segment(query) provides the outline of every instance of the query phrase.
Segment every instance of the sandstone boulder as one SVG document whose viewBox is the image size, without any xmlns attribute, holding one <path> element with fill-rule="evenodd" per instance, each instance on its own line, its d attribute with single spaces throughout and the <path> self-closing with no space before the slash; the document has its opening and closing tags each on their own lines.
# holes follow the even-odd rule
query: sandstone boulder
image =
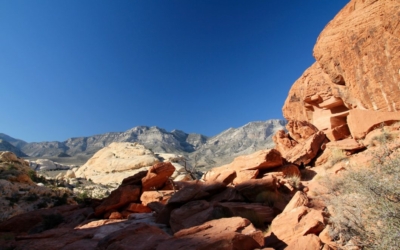
<svg viewBox="0 0 400 250">
<path fill-rule="evenodd" d="M 132 249 L 143 250 L 148 250 L 155 249 L 159 243 L 172 237 L 159 228 L 157 227 L 142 223 L 139 224 L 135 224 L 114 232 L 101 239 L 97 245 L 97 249 L 102 250 L 111 249 L 128 250 Z"/>
<path fill-rule="evenodd" d="M 286 127 L 289 133 L 290 137 L 294 139 L 295 141 L 299 143 L 303 142 L 313 135 L 318 132 L 318 130 L 315 126 L 310 123 L 306 121 L 296 121 L 292 120 L 287 123 Z"/>
<path fill-rule="evenodd" d="M 256 202 L 265 202 L 265 199 L 275 194 L 277 190 L 278 185 L 277 180 L 274 176 L 270 175 L 272 176 L 267 176 L 266 178 L 260 179 L 254 179 L 243 182 L 235 186 L 235 189 L 237 189 L 239 193 L 249 200 L 249 201 Z"/>
<path fill-rule="evenodd" d="M 175 167 L 169 162 L 162 162 L 154 165 L 149 169 L 147 175 L 142 179 L 142 183 L 143 191 L 147 191 L 159 189 L 163 187 L 167 181 L 170 176 L 174 173 L 175 169 Z"/>
<path fill-rule="evenodd" d="M 204 200 L 198 200 L 196 201 L 192 201 L 187 203 L 179 208 L 175 209 L 171 212 L 170 219 L 169 223 L 174 233 L 182 229 L 188 228 L 200 225 L 204 223 L 213 219 L 213 212 L 214 208 L 210 203 Z"/>
<path fill-rule="evenodd" d="M 74 173 L 78 177 L 90 179 L 96 183 L 108 184 L 109 183 L 120 183 L 125 178 L 133 175 L 153 165 L 160 161 L 153 152 L 138 143 L 114 142 L 95 153 L 86 163 Z"/>
<path fill-rule="evenodd" d="M 298 144 L 296 141 L 289 137 L 289 134 L 287 133 L 283 130 L 279 130 L 274 134 L 273 139 L 273 140 L 275 144 L 275 148 L 284 156 L 284 152 L 288 151 L 296 145 Z"/>
<path fill-rule="evenodd" d="M 314 250 L 321 249 L 321 242 L 317 235 L 311 234 L 307 234 L 309 235 L 302 236 L 298 238 L 289 244 L 287 248 L 284 249 L 286 250 Z"/>
<path fill-rule="evenodd" d="M 95 216 L 99 217 L 100 216 L 106 213 L 124 206 L 130 203 L 134 202 L 138 202 L 140 197 L 141 189 L 139 186 L 127 185 L 123 186 L 119 186 L 116 190 L 112 191 L 110 195 L 106 198 L 104 199 L 100 205 L 95 208 Z"/>
<path fill-rule="evenodd" d="M 296 146 L 287 152 L 286 153 L 285 157 L 288 162 L 293 163 L 299 165 L 302 163 L 304 164 L 308 164 L 311 160 L 313 160 L 317 154 L 321 149 L 321 146 L 326 139 L 325 134 L 321 131 L 319 131 L 305 141 L 296 145 Z"/>
<path fill-rule="evenodd" d="M 208 199 L 211 202 L 238 202 L 245 201 L 245 199 L 234 187 L 230 186 L 229 185 L 226 189 L 212 196 Z"/>
<path fill-rule="evenodd" d="M 233 183 L 236 184 L 240 183 L 240 182 L 255 178 L 260 170 L 268 169 L 279 166 L 283 165 L 283 160 L 281 155 L 279 151 L 275 149 L 270 149 L 266 150 L 261 150 L 249 155 L 247 155 L 236 157 L 232 163 L 225 165 L 220 167 L 214 168 L 206 173 L 203 180 L 218 180 L 226 182 L 230 181 L 233 177 L 233 169 L 236 173 L 236 178 L 233 179 Z"/>
<path fill-rule="evenodd" d="M 319 211 L 305 207 L 306 206 L 301 206 L 293 209 L 289 211 L 284 212 L 280 214 L 272 221 L 271 226 L 271 230 L 269 234 L 265 238 L 265 246 L 270 247 L 277 249 L 294 244 L 300 238 L 309 234 L 313 234 L 317 235 L 325 228 L 324 218 L 321 211 Z"/>
<path fill-rule="evenodd" d="M 191 181 L 193 182 L 188 182 L 176 193 L 169 199 L 168 204 L 189 202 L 190 201 L 203 199 L 211 196 L 222 191 L 226 188 L 226 184 L 219 182 L 214 182 L 208 181 L 204 182 L 196 181 Z"/>
<path fill-rule="evenodd" d="M 288 212 L 298 207 L 303 206 L 307 206 L 309 202 L 307 195 L 303 192 L 299 191 L 297 191 L 290 201 L 286 206 L 284 210 L 283 209 L 283 213 Z"/>
<path fill-rule="evenodd" d="M 255 203 L 233 202 L 222 202 L 215 205 L 215 213 L 221 213 L 225 217 L 232 217 L 236 216 L 248 219 L 252 222 L 255 227 L 263 228 L 270 224 L 275 217 L 274 208 L 266 206 L 260 203 Z"/>
<path fill-rule="evenodd" d="M 206 249 L 219 249 L 223 250 L 234 249 L 238 249 L 249 250 L 262 247 L 264 243 L 262 232 L 254 228 L 249 220 L 238 217 L 234 217 L 230 218 L 226 218 L 205 222 L 204 224 L 187 229 L 184 229 L 174 234 L 174 237 L 164 241 L 158 245 L 157 250 L 184 249 L 191 249 L 195 250 Z"/>
<path fill-rule="evenodd" d="M 158 202 L 164 204 L 168 203 L 167 202 L 174 193 L 174 191 L 170 191 L 163 190 L 159 191 L 144 191 L 141 196 L 140 199 L 143 205 L 146 205 L 153 202 Z"/>
</svg>

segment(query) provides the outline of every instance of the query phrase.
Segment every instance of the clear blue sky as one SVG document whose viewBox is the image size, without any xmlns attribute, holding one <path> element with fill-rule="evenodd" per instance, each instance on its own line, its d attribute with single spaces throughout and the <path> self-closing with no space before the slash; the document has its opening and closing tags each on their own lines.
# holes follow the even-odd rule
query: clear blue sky
<svg viewBox="0 0 400 250">
<path fill-rule="evenodd" d="M 108 132 L 124 131 L 138 125 L 159 126 L 167 130 L 178 129 L 213 136 L 230 127 L 238 127 L 252 121 L 282 118 L 281 109 L 292 84 L 314 61 L 312 50 L 318 36 L 324 27 L 348 1 L 344 0 L 253 0 L 240 1 L 230 0 L 122 0 L 116 1 L 60 0 L 14 1 L 0 0 L 0 86 L 2 105 L 0 132 L 28 141 L 63 141 L 70 137 L 87 136 Z"/>
</svg>

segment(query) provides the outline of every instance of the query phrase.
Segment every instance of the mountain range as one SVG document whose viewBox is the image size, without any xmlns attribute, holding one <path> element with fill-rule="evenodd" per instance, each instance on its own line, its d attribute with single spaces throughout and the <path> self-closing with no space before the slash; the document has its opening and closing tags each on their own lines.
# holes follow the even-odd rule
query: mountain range
<svg viewBox="0 0 400 250">
<path fill-rule="evenodd" d="M 194 133 L 186 133 L 180 130 L 174 130 L 170 132 L 158 127 L 138 126 L 123 132 L 117 132 L 107 133 L 85 137 L 70 138 L 65 141 L 37 142 L 28 143 L 22 140 L 16 139 L 0 132 L 0 139 L 10 144 L 13 148 L 8 147 L 10 151 L 17 152 L 21 156 L 25 155 L 37 158 L 61 158 L 58 156 L 70 156 L 75 159 L 87 160 L 97 151 L 113 142 L 137 142 L 157 153 L 172 153 L 185 155 L 191 163 L 201 167 L 212 167 L 230 162 L 235 157 L 239 155 L 251 153 L 258 150 L 273 147 L 274 145 L 272 138 L 276 131 L 284 128 L 286 121 L 275 119 L 272 120 L 251 122 L 239 128 L 230 128 L 215 136 L 211 137 Z"/>
</svg>

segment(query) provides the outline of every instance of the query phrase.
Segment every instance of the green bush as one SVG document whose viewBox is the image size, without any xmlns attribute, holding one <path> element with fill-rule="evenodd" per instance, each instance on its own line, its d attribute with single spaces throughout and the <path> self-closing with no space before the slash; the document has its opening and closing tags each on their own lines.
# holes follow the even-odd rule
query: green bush
<svg viewBox="0 0 400 250">
<path fill-rule="evenodd" d="M 400 249 L 400 154 L 399 150 L 391 150 L 383 144 L 383 149 L 373 155 L 373 160 L 369 166 L 355 168 L 351 167 L 343 174 L 343 178 L 330 179 L 325 181 L 325 186 L 329 188 L 329 192 L 325 199 L 331 216 L 328 222 L 332 225 L 331 235 L 333 239 L 345 243 L 351 241 L 365 249 L 380 249 L 384 250 L 395 249 Z"/>
</svg>

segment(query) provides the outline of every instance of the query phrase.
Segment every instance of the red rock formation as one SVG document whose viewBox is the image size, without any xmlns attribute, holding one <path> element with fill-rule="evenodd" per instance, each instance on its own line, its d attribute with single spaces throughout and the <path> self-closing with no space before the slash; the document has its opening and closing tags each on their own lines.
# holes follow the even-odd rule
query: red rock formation
<svg viewBox="0 0 400 250">
<path fill-rule="evenodd" d="M 169 177 L 174 173 L 175 169 L 175 167 L 169 162 L 160 162 L 162 163 L 157 163 L 149 169 L 149 170 L 146 176 L 142 179 L 142 183 L 143 191 L 148 191 L 162 188 L 165 184 Z"/>
<path fill-rule="evenodd" d="M 358 110 L 383 111 L 394 112 L 399 111 L 400 103 L 400 88 L 398 84 L 400 80 L 399 70 L 400 66 L 399 48 L 400 44 L 400 30 L 398 24 L 400 13 L 398 1 L 351 0 L 324 29 L 320 35 L 314 48 L 314 56 L 317 62 L 304 72 L 302 76 L 295 82 L 290 91 L 283 108 L 284 117 L 288 120 L 308 121 L 324 132 L 330 140 L 339 140 L 350 136 L 350 131 L 353 138 L 361 138 L 365 135 L 366 129 L 360 129 L 359 125 L 363 126 L 362 121 L 357 118 L 352 130 L 347 127 L 349 111 Z M 393 119 L 398 119 L 396 115 L 392 114 Z M 375 125 L 368 122 L 365 126 Z M 364 118 L 375 118 L 370 116 L 364 116 Z M 376 124 L 385 120 L 381 118 Z"/>
<path fill-rule="evenodd" d="M 234 184 L 238 184 L 242 182 L 247 180 L 256 178 L 260 170 L 264 170 L 283 165 L 283 160 L 281 155 L 279 151 L 275 149 L 269 149 L 267 150 L 261 150 L 249 155 L 245 155 L 236 157 L 232 163 L 225 165 L 220 167 L 214 168 L 206 173 L 203 180 L 218 180 L 222 181 L 226 183 L 232 179 Z M 232 170 L 236 171 L 236 177 L 233 175 Z"/>
<path fill-rule="evenodd" d="M 270 247 L 277 249 L 281 249 L 289 245 L 297 245 L 296 241 L 300 238 L 309 234 L 313 234 L 317 235 L 323 230 L 325 226 L 323 217 L 322 212 L 308 208 L 304 206 L 300 206 L 288 211 L 283 212 L 274 219 L 271 224 L 271 232 L 266 236 L 265 241 L 265 246 Z"/>
<path fill-rule="evenodd" d="M 238 217 L 234 217 L 232 218 L 224 218 L 222 219 L 209 221 L 201 225 L 187 229 L 184 229 L 174 234 L 173 238 L 164 241 L 158 245 L 157 250 L 184 249 L 191 249 L 195 250 L 206 249 L 234 249 L 249 250 L 262 247 L 264 243 L 262 232 L 260 230 L 256 230 L 248 220 Z"/>
<path fill-rule="evenodd" d="M 115 209 L 117 209 L 126 205 L 132 202 L 136 202 L 139 201 L 140 193 L 140 187 L 138 186 L 126 185 L 125 186 L 121 186 L 117 189 L 112 192 L 111 192 L 110 196 L 109 196 L 103 200 L 101 204 L 95 208 L 95 216 L 99 217 L 100 216 L 106 213 Z"/>
<path fill-rule="evenodd" d="M 287 161 L 291 163 L 298 164 L 298 165 L 302 163 L 307 164 L 314 158 L 321 149 L 321 146 L 326 139 L 325 134 L 321 131 L 319 131 L 305 141 L 296 145 L 295 147 L 290 150 L 286 152 L 284 156 Z"/>
</svg>

